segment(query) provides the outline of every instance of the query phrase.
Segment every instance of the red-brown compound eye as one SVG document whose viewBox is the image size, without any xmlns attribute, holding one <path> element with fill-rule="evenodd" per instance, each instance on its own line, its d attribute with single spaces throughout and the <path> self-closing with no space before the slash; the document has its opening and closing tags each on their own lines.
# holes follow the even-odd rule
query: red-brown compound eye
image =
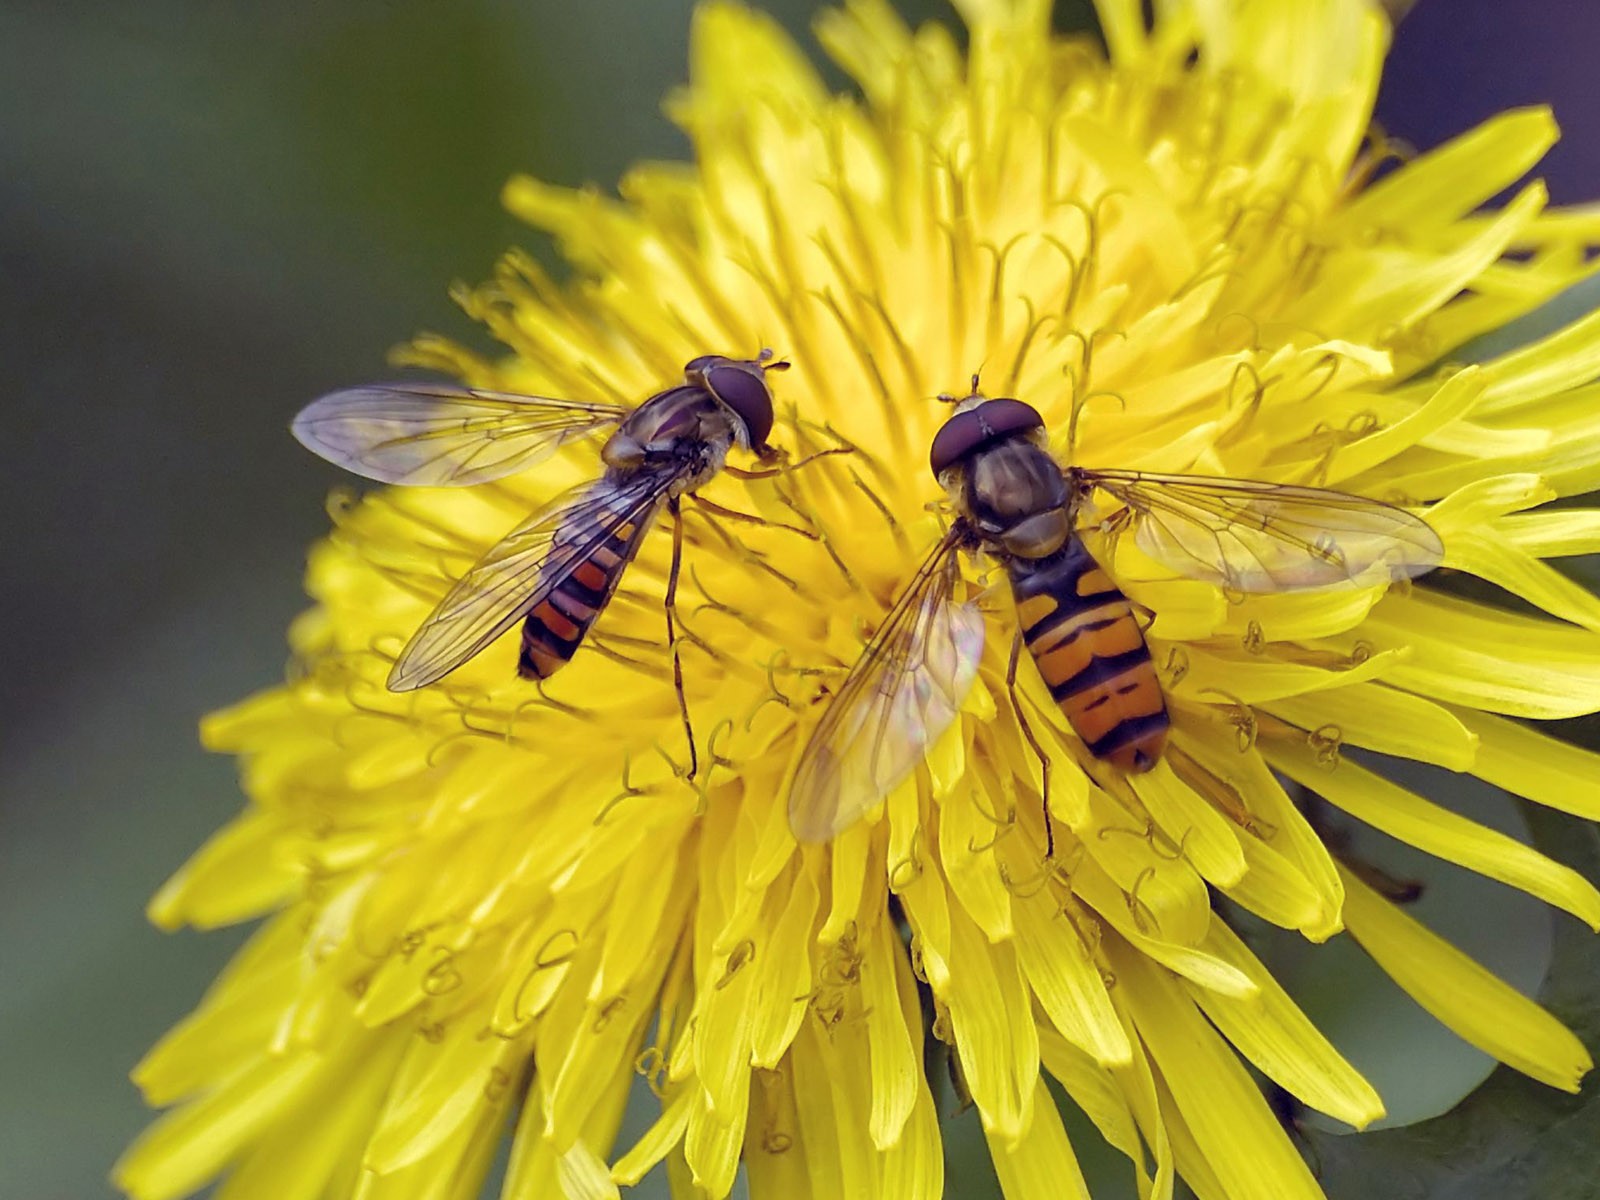
<svg viewBox="0 0 1600 1200">
<path fill-rule="evenodd" d="M 734 411 L 746 427 L 750 447 L 759 452 L 765 447 L 774 422 L 773 402 L 762 371 L 758 363 L 714 358 L 702 371 L 706 386 L 720 401 Z"/>
<path fill-rule="evenodd" d="M 1026 432 L 1043 427 L 1043 419 L 1033 407 L 1016 399 L 997 398 L 988 400 L 974 408 L 956 414 L 946 421 L 934 438 L 930 454 L 930 467 L 936 478 L 981 448 L 1010 435 Z"/>
</svg>

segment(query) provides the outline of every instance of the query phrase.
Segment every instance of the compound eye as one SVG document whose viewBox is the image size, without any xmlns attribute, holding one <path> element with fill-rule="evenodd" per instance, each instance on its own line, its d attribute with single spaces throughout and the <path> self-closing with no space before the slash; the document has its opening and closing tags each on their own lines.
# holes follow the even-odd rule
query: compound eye
<svg viewBox="0 0 1600 1200">
<path fill-rule="evenodd" d="M 996 398 L 988 401 L 975 410 L 984 424 L 998 437 L 1043 428 L 1043 422 L 1039 413 L 1030 405 L 1012 398 Z"/>
<path fill-rule="evenodd" d="M 723 360 L 703 371 L 706 385 L 717 398 L 735 412 L 745 425 L 753 450 L 765 446 L 774 421 L 771 395 L 759 367 L 748 368 Z"/>
<path fill-rule="evenodd" d="M 685 365 L 684 372 L 686 376 L 691 374 L 703 372 L 706 368 L 720 360 L 722 356 L 712 355 L 702 355 L 691 360 Z"/>
<path fill-rule="evenodd" d="M 930 468 L 936 478 L 970 454 L 989 439 L 989 432 L 974 409 L 951 416 L 935 434 L 930 453 Z"/>
<path fill-rule="evenodd" d="M 954 415 L 937 432 L 930 453 L 930 466 L 936 478 L 948 469 L 979 449 L 1009 436 L 1042 428 L 1043 423 L 1038 411 L 1025 403 L 1011 398 L 996 398 Z"/>
</svg>

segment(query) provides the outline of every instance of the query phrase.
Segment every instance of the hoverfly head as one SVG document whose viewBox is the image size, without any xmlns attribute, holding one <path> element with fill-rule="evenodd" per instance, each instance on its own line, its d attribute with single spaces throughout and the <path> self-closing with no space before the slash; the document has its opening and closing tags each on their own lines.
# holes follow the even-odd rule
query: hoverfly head
<svg viewBox="0 0 1600 1200">
<path fill-rule="evenodd" d="M 764 350 L 758 359 L 742 360 L 712 355 L 697 357 L 685 366 L 685 377 L 691 385 L 702 387 L 737 416 L 744 435 L 740 440 L 743 446 L 762 457 L 767 457 L 769 449 L 767 443 L 774 421 L 773 399 L 765 378 L 766 370 L 787 369 L 789 363 L 782 361 L 767 363 L 772 353 Z"/>
<path fill-rule="evenodd" d="M 1032 406 L 1012 398 L 985 398 L 978 390 L 978 375 L 973 375 L 971 394 L 960 400 L 948 395 L 940 395 L 939 400 L 956 404 L 956 410 L 944 423 L 934 437 L 930 453 L 930 467 L 936 479 L 984 447 L 1015 434 L 1029 434 L 1044 427 L 1042 417 Z"/>
</svg>

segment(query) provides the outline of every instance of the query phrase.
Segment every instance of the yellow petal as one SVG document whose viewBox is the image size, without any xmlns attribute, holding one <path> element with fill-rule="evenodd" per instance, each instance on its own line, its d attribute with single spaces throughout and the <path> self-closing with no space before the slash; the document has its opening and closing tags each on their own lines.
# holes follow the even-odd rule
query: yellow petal
<svg viewBox="0 0 1600 1200">
<path fill-rule="evenodd" d="M 1538 558 L 1560 557 L 1590 554 L 1600 551 L 1600 509 L 1584 508 L 1563 508 L 1529 513 L 1516 513 L 1502 517 L 1493 523 L 1494 530 L 1510 544 Z"/>
<path fill-rule="evenodd" d="M 757 973 L 754 1020 L 751 1034 L 752 1060 L 755 1065 L 773 1070 L 789 1047 L 807 1011 L 808 998 L 812 990 L 812 965 L 813 925 L 819 900 L 814 876 L 808 871 L 799 871 L 762 956 L 754 968 Z"/>
<path fill-rule="evenodd" d="M 150 921 L 164 929 L 175 929 L 186 922 L 203 929 L 214 928 L 259 916 L 284 904 L 303 882 L 306 870 L 296 859 L 295 847 L 307 844 L 296 820 L 288 814 L 257 810 L 247 811 L 211 838 L 154 896 L 146 909 Z"/>
<path fill-rule="evenodd" d="M 611 1178 L 622 1186 L 633 1186 L 682 1141 L 694 1098 L 693 1089 L 681 1088 L 668 1101 L 660 1116 L 625 1155 L 618 1159 L 611 1168 Z M 510 1191 L 508 1185 L 507 1200 L 523 1200 Z"/>
<path fill-rule="evenodd" d="M 1410 656 L 1394 666 L 1387 679 L 1394 685 L 1447 702 L 1514 716 L 1549 718 L 1581 715 L 1600 707 L 1600 634 L 1485 608 L 1463 600 L 1418 590 L 1408 597 L 1391 597 L 1379 605 L 1361 631 L 1361 639 L 1379 650 L 1409 646 Z"/>
<path fill-rule="evenodd" d="M 1039 1067 L 1037 1033 L 1032 1017 L 1031 994 L 1013 948 L 1007 943 L 989 944 L 976 925 L 959 908 L 951 910 L 952 958 L 948 992 L 942 997 L 948 1006 L 957 1049 L 969 1088 L 986 1128 L 1007 1141 L 1020 1137 L 1033 1118 L 1033 1103 Z"/>
<path fill-rule="evenodd" d="M 944 1159 L 940 1136 L 937 1111 L 924 1074 L 920 1069 L 916 1074 L 917 1099 L 899 1141 L 882 1154 L 879 1194 L 889 1200 L 940 1200 L 944 1195 Z M 794 1195 L 803 1197 L 817 1194 L 813 1191 L 797 1190 Z"/>
<path fill-rule="evenodd" d="M 113 1169 L 113 1182 L 138 1200 L 167 1200 L 192 1193 L 213 1177 L 246 1145 L 271 1125 L 280 1113 L 292 1111 L 313 1085 L 323 1064 L 316 1053 L 298 1052 L 285 1059 L 262 1059 L 227 1080 L 216 1091 L 161 1118 L 124 1154 Z"/>
<path fill-rule="evenodd" d="M 1447 543 L 1445 565 L 1469 572 L 1527 601 L 1549 613 L 1593 632 L 1600 632 L 1600 600 L 1586 588 L 1529 554 L 1513 547 L 1488 530 L 1456 533 Z"/>
<path fill-rule="evenodd" d="M 415 1036 L 397 1074 L 395 1084 L 370 1139 L 364 1161 L 368 1169 L 383 1175 L 420 1162 L 456 1136 L 470 1123 L 482 1118 L 495 1093 L 506 1090 L 525 1050 L 499 1037 L 478 1037 L 480 1031 L 461 1021 L 448 1027 L 438 1043 Z"/>
<path fill-rule="evenodd" d="M 1224 1186 L 1212 1168 L 1195 1135 L 1179 1112 L 1170 1090 L 1157 1080 L 1156 1085 L 1166 1119 L 1171 1146 L 1170 1152 L 1185 1185 L 1192 1191 L 1197 1200 L 1234 1200 L 1233 1193 Z"/>
<path fill-rule="evenodd" d="M 273 1129 L 216 1189 L 217 1200 L 283 1200 L 287 1179 L 308 1192 L 336 1189 L 361 1155 L 362 1145 L 391 1082 L 393 1069 L 408 1035 L 388 1035 L 349 1046 L 358 1053 L 347 1056 L 348 1069 L 336 1074 L 342 1084 L 337 1103 L 303 1104 Z"/>
<path fill-rule="evenodd" d="M 1475 775 L 1506 790 L 1545 805 L 1592 820 L 1600 819 L 1600 755 L 1538 732 L 1516 722 L 1466 710 L 1456 710 L 1457 717 L 1479 740 L 1479 749 L 1472 770 Z"/>
<path fill-rule="evenodd" d="M 593 1150 L 581 1138 L 559 1158 L 558 1177 L 562 1195 L 568 1200 L 618 1200 L 621 1194 L 610 1176 L 605 1164 Z"/>
<path fill-rule="evenodd" d="M 1246 975 L 1214 956 L 1193 947 L 1175 944 L 1141 933 L 1127 897 L 1089 860 L 1081 864 L 1074 873 L 1074 890 L 1106 920 L 1124 939 L 1157 962 L 1205 988 L 1243 997 L 1254 996 L 1256 988 Z"/>
<path fill-rule="evenodd" d="M 1138 62 L 1145 54 L 1147 33 L 1145 18 L 1138 3 L 1133 0 L 1095 0 L 1095 7 L 1113 63 L 1130 66 Z"/>
<path fill-rule="evenodd" d="M 1406 164 L 1405 168 L 1380 179 L 1354 200 L 1336 219 L 1337 226 L 1353 229 L 1378 228 L 1416 236 L 1418 227 L 1441 225 L 1467 214 L 1523 175 L 1550 149 L 1559 134 L 1549 108 L 1534 107 L 1506 111 Z"/>
<path fill-rule="evenodd" d="M 911 946 L 914 957 L 920 964 L 920 973 L 938 995 L 949 987 L 953 936 L 951 931 L 952 917 L 948 892 L 935 862 L 924 862 L 911 871 L 903 873 L 899 891 L 913 934 Z"/>
<path fill-rule="evenodd" d="M 736 1101 L 744 1101 L 735 1109 L 716 1110 L 709 1106 L 703 1093 L 690 1112 L 683 1144 L 683 1156 L 696 1186 L 715 1196 L 725 1196 L 732 1187 L 747 1127 L 749 1074 L 747 1070 L 739 1076 L 735 1089 L 744 1095 L 723 1095 L 724 1106 L 730 1106 Z"/>
<path fill-rule="evenodd" d="M 1289 304 L 1286 319 L 1336 322 L 1344 329 L 1377 329 L 1385 322 L 1407 324 L 1434 311 L 1501 255 L 1544 204 L 1548 196 L 1542 184 L 1526 185 L 1489 226 L 1445 254 L 1426 254 L 1380 246 L 1360 255 L 1346 254 L 1322 272 L 1315 284 Z"/>
<path fill-rule="evenodd" d="M 1468 1042 L 1524 1074 L 1567 1091 L 1577 1093 L 1582 1076 L 1594 1065 L 1582 1043 L 1551 1015 L 1384 899 L 1346 870 L 1346 915 L 1351 933 L 1382 968 L 1424 1008 Z"/>
<path fill-rule="evenodd" d="M 671 928 L 666 923 L 670 914 L 681 906 L 668 903 L 678 879 L 679 864 L 675 855 L 654 863 L 652 869 L 620 872 L 610 910 L 603 949 L 593 985 L 596 997 L 616 995 L 651 959 L 660 957 L 654 953 L 654 943 Z"/>
<path fill-rule="evenodd" d="M 1384 1115 L 1384 1106 L 1376 1091 L 1332 1046 L 1239 938 L 1221 922 L 1215 922 L 1208 937 L 1205 948 L 1244 972 L 1259 988 L 1253 1000 L 1241 1001 L 1191 986 L 1186 989 L 1224 1036 L 1263 1072 L 1307 1104 L 1360 1129 Z"/>
<path fill-rule="evenodd" d="M 1021 1138 L 1010 1142 L 986 1130 L 996 1173 L 1006 1200 L 1035 1200 L 1040 1197 L 1060 1197 L 1090 1200 L 1087 1186 L 1053 1100 L 1041 1078 L 1036 1084 L 1033 1121 Z"/>
<path fill-rule="evenodd" d="M 1106 180 L 1105 190 L 1119 190 L 1142 226 L 1151 231 L 1151 241 L 1172 248 L 1172 256 L 1158 255 L 1149 263 L 1167 287 L 1175 290 L 1194 273 L 1197 264 L 1191 240 L 1183 233 L 1181 219 L 1164 184 L 1120 133 L 1099 120 L 1085 115 L 1067 117 L 1058 127 L 1087 166 Z"/>
<path fill-rule="evenodd" d="M 1232 1200 L 1323 1200 L 1321 1190 L 1232 1050 L 1221 1040 L 1172 978 L 1126 946 L 1107 941 L 1113 967 L 1128 986 L 1121 991 L 1149 1050 L 1204 1158 Z"/>
<path fill-rule="evenodd" d="M 1239 881 L 1225 889 L 1228 896 L 1253 913 L 1282 928 L 1302 930 L 1316 930 L 1325 922 L 1324 899 L 1292 860 L 1258 837 L 1247 834 L 1240 839 L 1248 870 Z"/>
<path fill-rule="evenodd" d="M 873 827 L 864 823 L 858 823 L 839 835 L 832 844 L 831 901 L 827 917 L 817 935 L 818 943 L 836 942 L 858 918 L 869 877 L 868 854 L 873 834 Z"/>
<path fill-rule="evenodd" d="M 985 794 L 975 778 L 967 786 L 969 795 L 959 800 L 941 805 L 939 824 L 939 852 L 951 890 L 969 916 L 973 918 L 992 941 L 1012 936 L 1011 898 L 998 868 L 994 846 L 1006 826 L 995 821 L 1015 820 L 1014 813 L 990 811 L 997 798 Z"/>
<path fill-rule="evenodd" d="M 1105 792 L 1092 790 L 1090 822 L 1077 830 L 1095 863 L 1127 895 L 1132 897 L 1140 930 L 1176 944 L 1197 944 L 1210 920 L 1209 894 L 1202 879 L 1177 851 L 1176 843 L 1157 852 L 1157 832 L 1138 825 L 1132 815 Z"/>
<path fill-rule="evenodd" d="M 1424 851 L 1517 888 L 1574 914 L 1600 931 L 1600 892 L 1578 873 L 1514 839 L 1440 807 L 1344 758 L 1332 764 L 1320 761 L 1312 748 L 1297 740 L 1274 739 L 1265 746 L 1266 757 L 1274 767 L 1353 816 Z"/>
<path fill-rule="evenodd" d="M 1325 477 L 1328 485 L 1335 486 L 1342 481 L 1379 466 L 1400 453 L 1464 418 L 1477 403 L 1486 385 L 1478 368 L 1468 367 L 1445 378 L 1417 408 L 1387 426 L 1336 450 L 1328 466 Z M 1401 178 L 1410 173 L 1397 173 L 1392 179 Z"/>
<path fill-rule="evenodd" d="M 140 1061 L 130 1076 L 150 1106 L 165 1106 L 211 1085 L 217 1078 L 232 1075 L 271 1042 L 273 1030 L 293 1001 L 301 970 L 298 924 L 292 911 L 266 924 L 246 945 L 195 1011 L 172 1029 Z"/>
<path fill-rule="evenodd" d="M 1058 1081 L 1073 1101 L 1088 1117 L 1108 1143 L 1127 1157 L 1134 1168 L 1141 1196 L 1148 1195 L 1151 1181 L 1145 1169 L 1145 1148 L 1129 1104 L 1113 1074 L 1052 1030 L 1040 1028 L 1041 1057 L 1048 1073 Z"/>
<path fill-rule="evenodd" d="M 1083 934 L 1045 889 L 1020 901 L 1016 906 L 1017 926 L 1016 948 L 1021 966 L 1034 993 L 1053 1025 L 1063 1036 L 1105 1066 L 1128 1063 L 1132 1048 L 1107 994 L 1104 978 Z"/>
<path fill-rule="evenodd" d="M 862 1003 L 867 1036 L 871 1100 L 869 1130 L 873 1144 L 879 1151 L 898 1143 L 918 1097 L 917 1081 L 921 1070 L 921 1014 L 916 1009 L 908 1014 L 904 1006 L 904 995 L 916 992 L 893 923 L 885 906 L 876 929 L 867 931 L 864 960 L 860 963 Z"/>
<path fill-rule="evenodd" d="M 1316 731 L 1320 744 L 1332 747 L 1348 744 L 1431 763 L 1457 771 L 1472 769 L 1478 741 L 1451 710 L 1407 692 L 1375 683 L 1264 703 L 1266 711 L 1304 729 Z"/>
<path fill-rule="evenodd" d="M 1321 942 L 1343 928 L 1339 917 L 1343 894 L 1338 872 L 1324 842 L 1286 793 L 1255 747 L 1241 752 L 1219 741 L 1227 729 L 1213 716 L 1200 717 L 1186 711 L 1184 723 L 1176 729 L 1175 743 L 1234 796 L 1254 836 L 1282 856 L 1318 898 L 1318 913 L 1309 923 L 1297 926 L 1310 939 Z M 1200 736 L 1200 729 L 1209 729 L 1212 736 Z"/>
<path fill-rule="evenodd" d="M 1331 670 L 1267 654 L 1255 654 L 1217 644 L 1184 648 L 1185 671 L 1169 691 L 1172 695 L 1201 702 L 1214 701 L 1224 693 L 1250 705 L 1295 696 L 1312 695 L 1381 677 L 1406 656 L 1402 650 L 1366 655 Z"/>
<path fill-rule="evenodd" d="M 1510 410 L 1591 381 L 1600 373 L 1600 311 L 1589 313 L 1552 334 L 1494 359 L 1483 368 L 1488 384 L 1484 399 L 1484 412 Z"/>
<path fill-rule="evenodd" d="M 1226 818 L 1174 774 L 1167 763 L 1160 761 L 1154 769 L 1131 779 L 1132 785 L 1146 809 L 1204 878 L 1215 886 L 1226 888 L 1238 882 L 1246 872 L 1245 855 L 1234 827 Z"/>
<path fill-rule="evenodd" d="M 744 1151 L 744 1161 L 751 1196 L 778 1197 L 805 1196 L 825 1178 L 820 1167 L 811 1161 L 813 1157 L 826 1159 L 826 1150 L 810 1153 L 801 1132 L 801 1120 L 794 1095 L 792 1073 L 786 1068 L 757 1071 L 752 1091 L 749 1130 Z"/>
<path fill-rule="evenodd" d="M 838 1179 L 838 1190 L 821 1192 L 840 1196 L 869 1195 L 878 1170 L 877 1157 L 867 1128 L 870 1103 L 866 1073 L 856 1069 L 868 1051 L 864 1032 L 858 1021 L 843 1021 L 824 1031 L 820 1021 L 808 1020 L 802 1027 L 790 1059 L 802 1141 L 815 1174 L 813 1186 L 820 1190 L 832 1179 Z"/>
<path fill-rule="evenodd" d="M 1111 1073 L 1119 1085 L 1137 1124 L 1155 1168 L 1151 1181 L 1150 1200 L 1172 1200 L 1176 1180 L 1173 1144 L 1168 1132 L 1176 1117 L 1175 1108 L 1162 1087 L 1142 1039 L 1133 1037 L 1133 1061 L 1126 1067 L 1112 1069 Z M 1134 1019 L 1127 1006 L 1114 996 L 1123 1024 L 1132 1032 L 1134 1028 Z"/>
</svg>

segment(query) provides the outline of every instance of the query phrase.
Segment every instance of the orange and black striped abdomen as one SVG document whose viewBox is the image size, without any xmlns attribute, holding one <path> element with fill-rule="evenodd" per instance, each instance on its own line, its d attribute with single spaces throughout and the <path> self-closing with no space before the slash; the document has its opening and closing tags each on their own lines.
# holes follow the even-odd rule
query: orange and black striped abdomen
<svg viewBox="0 0 1600 1200">
<path fill-rule="evenodd" d="M 1153 767 L 1163 751 L 1170 722 L 1149 650 L 1128 601 L 1075 536 L 1061 552 L 1044 559 L 1011 558 L 1007 562 L 1024 639 L 1050 692 L 1092 754 L 1124 770 L 1139 772 Z"/>
<path fill-rule="evenodd" d="M 624 570 L 636 554 L 651 520 L 647 518 L 626 522 L 600 540 L 550 594 L 531 609 L 524 622 L 517 673 L 524 678 L 548 678 L 573 657 L 586 634 L 612 596 Z M 583 530 L 561 531 L 557 540 L 587 541 L 598 532 L 590 515 Z"/>
</svg>

